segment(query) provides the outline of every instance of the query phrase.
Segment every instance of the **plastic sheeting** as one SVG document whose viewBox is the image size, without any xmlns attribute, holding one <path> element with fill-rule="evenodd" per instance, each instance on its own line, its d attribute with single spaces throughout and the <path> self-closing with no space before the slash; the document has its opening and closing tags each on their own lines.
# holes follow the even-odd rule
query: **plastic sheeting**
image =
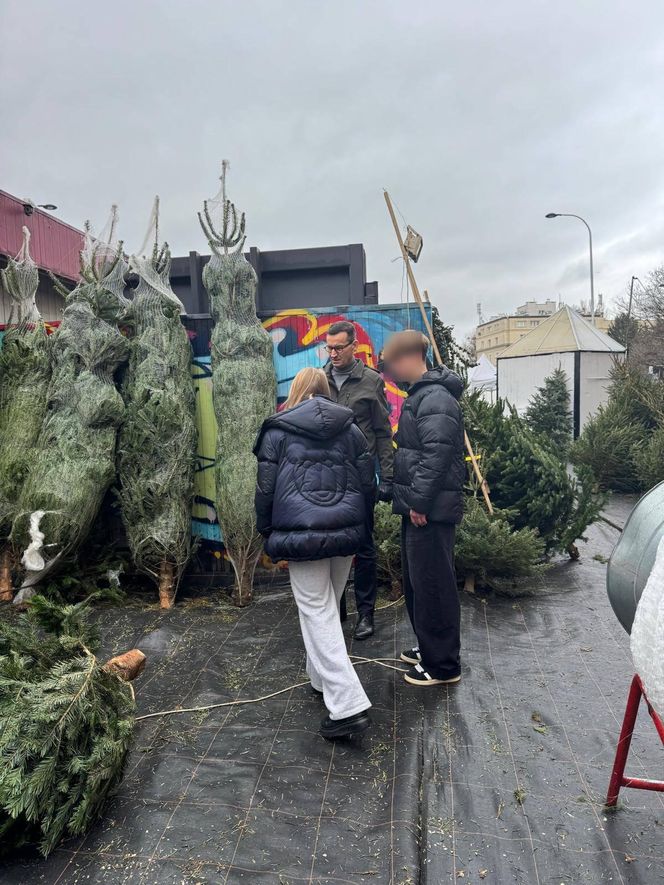
<svg viewBox="0 0 664 885">
<path fill-rule="evenodd" d="M 303 885 L 439 885 L 443 883 L 546 885 L 650 885 L 664 880 L 664 796 L 624 790 L 624 808 L 609 817 L 602 808 L 632 670 L 628 640 L 605 599 L 605 565 L 592 556 L 607 557 L 617 534 L 606 526 L 593 528 L 580 562 L 562 562 L 548 573 L 549 593 L 523 600 L 463 600 L 463 682 L 453 689 L 410 689 L 394 671 L 369 663 L 358 671 L 374 705 L 374 726 L 360 742 L 328 744 L 315 733 L 323 712 L 320 700 L 303 686 L 263 703 L 146 721 L 138 726 L 125 778 L 100 823 L 83 839 L 64 843 L 48 861 L 26 858 L 0 869 L 2 885 L 196 885 Z M 138 602 L 101 613 L 107 653 L 137 645 L 149 656 L 146 672 L 136 684 L 139 712 L 261 696 L 304 679 L 304 658 L 295 609 L 288 593 L 275 591 L 243 611 L 219 605 L 218 597 L 183 600 L 167 615 Z M 394 658 L 412 639 L 402 604 L 377 612 L 377 637 L 350 645 L 352 654 Z M 661 746 L 646 716 L 638 721 L 629 767 L 638 777 L 661 773 Z"/>
</svg>

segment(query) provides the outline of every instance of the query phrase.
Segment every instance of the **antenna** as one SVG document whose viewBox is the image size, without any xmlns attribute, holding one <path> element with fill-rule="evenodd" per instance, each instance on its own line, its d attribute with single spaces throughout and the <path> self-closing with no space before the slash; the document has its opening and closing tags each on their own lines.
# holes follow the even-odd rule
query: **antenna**
<svg viewBox="0 0 664 885">
<path fill-rule="evenodd" d="M 480 325 L 484 322 L 483 317 L 482 310 L 482 306 L 481 302 L 478 302 L 477 305 L 478 325 Z"/>
</svg>

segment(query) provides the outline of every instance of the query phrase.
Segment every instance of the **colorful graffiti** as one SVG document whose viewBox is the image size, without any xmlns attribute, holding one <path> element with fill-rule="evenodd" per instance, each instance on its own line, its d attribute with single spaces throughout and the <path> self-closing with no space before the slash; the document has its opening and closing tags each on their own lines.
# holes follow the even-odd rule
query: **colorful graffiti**
<svg viewBox="0 0 664 885">
<path fill-rule="evenodd" d="M 408 328 L 424 329 L 419 311 L 401 305 L 339 308 L 333 311 L 285 310 L 263 320 L 263 324 L 272 336 L 274 348 L 274 360 L 278 384 L 278 398 L 280 402 L 286 398 L 290 384 L 297 371 L 306 366 L 323 366 L 328 358 L 323 346 L 326 331 L 334 321 L 349 320 L 355 324 L 358 343 L 358 356 L 369 366 L 376 368 L 386 339 L 394 332 Z M 201 356 L 194 359 L 192 368 L 197 394 L 197 423 L 199 438 L 193 514 L 193 533 L 205 540 L 220 543 L 221 537 L 215 511 L 214 469 L 216 441 L 216 423 L 212 403 L 212 389 L 210 356 Z M 404 395 L 389 379 L 385 379 L 387 397 L 391 407 L 391 421 L 394 429 L 398 422 Z"/>
</svg>

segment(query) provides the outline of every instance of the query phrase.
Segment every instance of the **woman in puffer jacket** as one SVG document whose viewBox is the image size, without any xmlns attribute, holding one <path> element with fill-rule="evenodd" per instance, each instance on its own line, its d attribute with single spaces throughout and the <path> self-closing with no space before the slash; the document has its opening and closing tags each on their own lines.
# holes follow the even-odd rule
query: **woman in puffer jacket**
<svg viewBox="0 0 664 885">
<path fill-rule="evenodd" d="M 321 734 L 328 739 L 344 737 L 366 730 L 370 723 L 368 712 L 370 704 L 347 654 L 338 608 L 347 581 L 353 557 L 360 547 L 365 533 L 365 500 L 375 487 L 375 470 L 364 435 L 353 422 L 353 411 L 330 400 L 328 380 L 321 369 L 306 368 L 297 373 L 282 411 L 264 421 L 254 449 L 258 462 L 256 506 L 258 528 L 265 539 L 265 552 L 275 561 L 288 559 L 291 585 L 298 608 L 302 634 L 307 653 L 307 672 L 314 690 L 322 694 L 329 713 L 321 725 Z"/>
</svg>

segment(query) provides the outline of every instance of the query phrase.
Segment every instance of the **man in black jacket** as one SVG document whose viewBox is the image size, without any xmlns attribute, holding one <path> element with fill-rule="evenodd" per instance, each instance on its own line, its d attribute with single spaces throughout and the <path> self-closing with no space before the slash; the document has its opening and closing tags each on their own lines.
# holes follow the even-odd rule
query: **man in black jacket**
<svg viewBox="0 0 664 885">
<path fill-rule="evenodd" d="M 463 390 L 462 380 L 445 366 L 427 371 L 426 358 L 430 341 L 419 332 L 410 330 L 393 334 L 386 344 L 384 356 L 388 371 L 396 380 L 409 384 L 409 391 L 400 416 L 394 469 L 393 510 L 402 516 L 402 564 L 404 593 L 410 619 L 418 641 L 415 647 L 401 654 L 401 659 L 414 666 L 405 674 L 405 680 L 412 685 L 427 686 L 454 683 L 460 681 L 460 611 L 454 564 L 455 528 L 463 516 L 463 488 L 465 477 L 463 418 L 458 400 Z"/>
<path fill-rule="evenodd" d="M 370 452 L 380 472 L 378 500 L 391 501 L 392 487 L 393 457 L 392 431 L 389 416 L 390 412 L 381 376 L 356 357 L 357 344 L 354 324 L 348 321 L 340 321 L 330 325 L 326 338 L 326 349 L 330 358 L 325 370 L 329 381 L 332 399 L 352 410 L 357 424 L 367 440 Z M 377 592 L 376 571 L 376 554 L 373 536 L 374 522 L 374 500 L 367 501 L 366 540 L 355 558 L 354 586 L 358 616 L 354 637 L 359 640 L 367 639 L 374 634 L 374 611 Z"/>
</svg>

